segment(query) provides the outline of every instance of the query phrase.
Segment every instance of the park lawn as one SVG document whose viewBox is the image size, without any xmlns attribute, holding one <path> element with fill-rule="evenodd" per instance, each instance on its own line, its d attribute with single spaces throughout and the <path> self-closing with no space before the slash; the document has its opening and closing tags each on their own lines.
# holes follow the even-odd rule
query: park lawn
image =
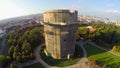
<svg viewBox="0 0 120 68">
<path fill-rule="evenodd" d="M 25 68 L 45 68 L 42 64 L 38 63 L 33 64 L 28 66 L 22 67 Z"/>
<path fill-rule="evenodd" d="M 96 47 L 89 44 L 85 44 L 84 46 L 87 52 L 88 56 L 88 58 L 92 60 L 96 60 L 97 64 L 101 65 L 105 65 L 110 68 L 119 68 L 120 66 L 120 57 L 114 55 L 110 53 L 100 49 Z"/>
<path fill-rule="evenodd" d="M 79 29 L 85 29 L 85 27 L 84 26 L 80 26 L 80 27 L 77 28 Z"/>
<path fill-rule="evenodd" d="M 41 58 L 48 64 L 52 66 L 64 67 L 67 66 L 72 65 L 76 63 L 80 60 L 80 57 L 84 56 L 82 55 L 83 53 L 82 49 L 77 45 L 76 46 L 77 49 L 75 50 L 77 51 L 75 57 L 74 58 L 69 60 L 65 59 L 60 59 L 62 60 L 56 59 L 55 59 L 51 57 L 46 56 L 43 50 L 43 48 L 41 49 L 40 54 Z M 82 56 L 77 56 L 80 54 Z"/>
</svg>

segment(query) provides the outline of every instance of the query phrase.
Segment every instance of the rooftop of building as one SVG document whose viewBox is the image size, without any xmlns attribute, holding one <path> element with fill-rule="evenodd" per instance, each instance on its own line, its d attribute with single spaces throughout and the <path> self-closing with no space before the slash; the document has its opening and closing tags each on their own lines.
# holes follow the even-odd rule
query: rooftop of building
<svg viewBox="0 0 120 68">
<path fill-rule="evenodd" d="M 4 31 L 0 29 L 0 34 L 3 34 L 4 32 Z"/>
</svg>

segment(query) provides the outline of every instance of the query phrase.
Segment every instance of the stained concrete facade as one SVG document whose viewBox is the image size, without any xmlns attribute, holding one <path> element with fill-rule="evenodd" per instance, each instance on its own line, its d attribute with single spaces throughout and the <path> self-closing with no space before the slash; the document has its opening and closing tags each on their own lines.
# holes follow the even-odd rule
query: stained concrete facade
<svg viewBox="0 0 120 68">
<path fill-rule="evenodd" d="M 72 57 L 74 55 L 75 49 L 76 38 L 77 24 L 77 11 L 70 12 L 69 10 L 51 10 L 53 11 L 48 11 L 44 12 L 44 27 L 45 37 L 46 49 L 47 53 L 49 53 L 53 58 L 60 59 L 67 59 L 68 57 Z"/>
</svg>

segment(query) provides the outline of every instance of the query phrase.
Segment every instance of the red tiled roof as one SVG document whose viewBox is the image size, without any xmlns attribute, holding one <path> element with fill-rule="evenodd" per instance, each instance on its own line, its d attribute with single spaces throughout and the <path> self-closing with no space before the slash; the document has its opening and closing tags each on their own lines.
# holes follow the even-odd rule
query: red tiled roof
<svg viewBox="0 0 120 68">
<path fill-rule="evenodd" d="M 89 33 L 94 33 L 96 31 L 93 29 L 89 29 Z"/>
</svg>

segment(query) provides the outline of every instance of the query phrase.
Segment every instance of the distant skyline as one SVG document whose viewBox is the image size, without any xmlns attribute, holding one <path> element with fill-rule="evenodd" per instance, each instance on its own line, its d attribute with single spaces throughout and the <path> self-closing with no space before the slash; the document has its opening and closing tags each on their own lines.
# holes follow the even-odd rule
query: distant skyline
<svg viewBox="0 0 120 68">
<path fill-rule="evenodd" d="M 113 18 L 118 19 L 120 20 L 120 0 L 0 0 L 0 20 L 4 19 L 18 16 L 22 16 L 31 14 L 42 13 L 47 10 L 56 9 L 63 9 L 78 10 L 80 16 L 81 15 L 87 15 L 101 17 Z"/>
</svg>

